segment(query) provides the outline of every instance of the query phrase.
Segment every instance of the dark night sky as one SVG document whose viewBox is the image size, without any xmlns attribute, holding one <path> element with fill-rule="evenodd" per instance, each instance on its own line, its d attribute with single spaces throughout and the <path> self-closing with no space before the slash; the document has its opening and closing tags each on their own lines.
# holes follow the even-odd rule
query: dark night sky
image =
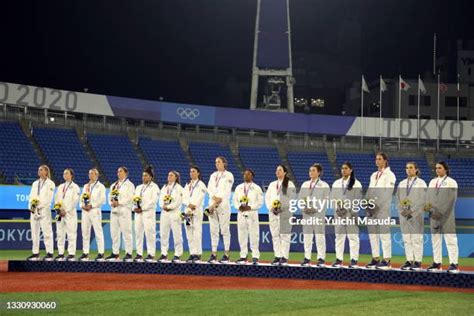
<svg viewBox="0 0 474 316">
<path fill-rule="evenodd" d="M 0 62 L 0 81 L 14 82 L 72 90 L 81 90 L 86 86 L 90 92 L 157 100 L 160 95 L 169 101 L 228 106 L 233 102 L 224 96 L 226 81 L 231 77 L 249 89 L 251 71 L 256 4 L 256 0 L 172 0 L 112 1 L 97 0 L 93 1 L 18 1 L 2 2 L 0 24 L 2 28 L 2 50 Z M 432 61 L 432 37 L 434 32 L 440 33 L 440 39 L 474 38 L 474 27 L 468 1 L 326 0 L 290 0 L 293 39 L 292 44 L 294 52 L 306 51 L 312 53 L 330 50 L 342 58 L 351 56 L 351 51 L 333 51 L 341 20 L 357 20 L 361 26 L 361 70 L 370 77 L 381 73 L 389 77 L 401 73 L 409 78 L 430 69 Z M 347 78 L 347 84 L 359 78 Z M 246 103 L 233 106 L 249 107 Z"/>
</svg>

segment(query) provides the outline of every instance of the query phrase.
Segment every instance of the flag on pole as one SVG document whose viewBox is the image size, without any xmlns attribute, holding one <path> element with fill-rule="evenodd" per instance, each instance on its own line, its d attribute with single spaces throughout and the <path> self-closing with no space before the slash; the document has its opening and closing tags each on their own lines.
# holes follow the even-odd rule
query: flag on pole
<svg viewBox="0 0 474 316">
<path fill-rule="evenodd" d="M 400 90 L 407 91 L 410 87 L 410 85 L 400 77 Z"/>
<path fill-rule="evenodd" d="M 386 84 L 382 78 L 381 76 L 380 81 L 380 89 L 383 93 L 384 92 L 388 89 L 387 88 Z"/>
<path fill-rule="evenodd" d="M 418 82 L 419 88 L 421 93 L 426 94 L 427 91 L 425 86 L 422 80 L 421 79 L 420 77 Z"/>
<path fill-rule="evenodd" d="M 362 77 L 362 91 L 365 92 L 369 93 L 370 92 L 366 81 L 363 75 Z"/>
<path fill-rule="evenodd" d="M 440 82 L 438 87 L 440 92 L 442 93 L 446 93 L 448 90 L 448 86 L 444 83 Z"/>
</svg>

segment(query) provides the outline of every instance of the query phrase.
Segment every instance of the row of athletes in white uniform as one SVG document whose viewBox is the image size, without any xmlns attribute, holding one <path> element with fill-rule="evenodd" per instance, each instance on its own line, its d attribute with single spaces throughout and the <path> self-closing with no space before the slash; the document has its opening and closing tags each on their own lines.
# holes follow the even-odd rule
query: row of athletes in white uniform
<svg viewBox="0 0 474 316">
<path fill-rule="evenodd" d="M 77 202 L 82 210 L 82 223 L 83 253 L 79 260 L 89 260 L 90 232 L 94 229 L 99 254 L 95 259 L 99 261 L 119 261 L 121 234 L 125 244 L 125 261 L 155 261 L 156 227 L 156 210 L 158 202 L 162 210 L 160 221 L 161 261 L 168 261 L 169 236 L 172 231 L 175 251 L 172 261 L 180 261 L 183 252 L 182 225 L 182 208 L 192 215 L 189 225 L 185 226 L 190 255 L 188 262 L 200 262 L 202 253 L 202 223 L 204 211 L 204 195 L 210 194 L 208 209 L 213 213 L 209 216 L 212 254 L 208 262 L 217 262 L 217 245 L 222 234 L 224 245 L 224 254 L 219 262 L 229 263 L 230 237 L 230 197 L 234 179 L 232 173 L 226 170 L 226 159 L 219 156 L 216 160 L 216 171 L 211 176 L 207 187 L 200 179 L 199 167 L 190 167 L 190 180 L 184 188 L 179 184 L 179 174 L 173 170 L 168 174 L 168 183 L 160 190 L 157 184 L 153 182 L 153 171 L 148 168 L 143 171 L 143 183 L 136 188 L 128 178 L 127 167 L 120 167 L 117 173 L 118 179 L 110 188 L 120 191 L 116 201 L 109 195 L 108 201 L 111 206 L 110 225 L 112 241 L 112 255 L 104 257 L 104 243 L 101 208 L 106 201 L 104 185 L 98 181 L 98 171 L 92 168 L 89 173 L 90 182 L 83 186 L 82 192 L 90 193 L 90 203 L 86 206 L 81 198 L 81 189 L 73 181 L 73 169 L 66 169 L 63 174 L 65 182 L 58 187 L 55 194 L 55 184 L 49 178 L 49 167 L 41 165 L 38 172 L 40 178 L 33 183 L 30 195 L 30 209 L 32 199 L 39 199 L 38 212 L 31 213 L 32 254 L 27 260 L 40 260 L 39 253 L 40 230 L 42 231 L 47 254 L 43 260 L 75 260 L 77 225 Z M 288 179 L 286 166 L 279 165 L 276 170 L 277 180 L 269 185 L 264 201 L 261 188 L 253 182 L 253 170 L 247 169 L 244 174 L 244 182 L 236 187 L 232 203 L 238 210 L 238 235 L 241 251 L 238 263 L 247 263 L 249 241 L 252 254 L 252 263 L 257 264 L 259 259 L 259 228 L 258 211 L 264 202 L 270 211 L 269 220 L 275 258 L 271 264 L 284 265 L 288 263 L 291 235 L 280 233 L 280 215 L 273 212 L 273 201 L 278 199 L 283 187 L 295 189 L 294 184 Z M 402 214 L 401 223 L 407 261 L 401 268 L 407 270 L 420 270 L 423 251 L 423 234 L 407 230 L 407 214 Z M 369 233 L 373 259 L 366 268 L 391 269 L 391 234 Z M 359 246 L 358 231 L 348 230 L 339 225 L 336 229 L 336 260 L 332 265 L 336 267 L 342 267 L 345 239 L 349 239 L 350 257 L 350 268 L 358 268 Z M 317 266 L 325 266 L 326 249 L 324 229 L 320 226 L 309 234 L 304 234 L 305 260 L 300 264 L 310 266 L 313 241 L 316 238 Z M 396 178 L 388 166 L 388 157 L 380 152 L 376 157 L 377 171 L 372 174 L 369 187 L 376 188 L 394 188 Z M 49 209 L 54 196 L 54 203 L 62 202 L 61 221 L 57 222 L 57 237 L 58 257 L 53 257 L 52 217 Z M 312 189 L 330 188 L 328 184 L 320 179 L 323 167 L 315 163 L 309 170 L 310 180 L 303 183 L 301 188 Z M 458 250 L 456 234 L 444 234 L 450 261 L 449 272 L 458 272 Z M 417 177 L 418 169 L 415 163 L 407 163 L 407 178 L 398 185 L 401 190 L 411 181 L 411 187 L 426 188 L 426 182 Z M 430 182 L 430 187 L 437 187 L 440 181 L 446 186 L 457 187 L 456 181 L 448 176 L 449 170 L 446 163 L 436 165 L 437 177 Z M 441 271 L 442 253 L 442 234 L 433 234 L 434 263 L 427 270 L 432 271 Z M 347 186 L 354 173 L 351 163 L 344 163 L 341 168 L 342 177 L 334 182 L 333 187 Z M 390 204 L 378 206 L 377 217 L 390 217 Z M 134 223 L 137 255 L 133 259 L 132 213 L 135 213 Z M 140 209 L 134 207 L 133 200 L 136 195 L 142 198 Z M 423 212 L 417 214 L 416 221 L 423 226 Z M 362 188 L 360 181 L 353 179 L 352 188 Z M 147 244 L 147 258 L 143 256 L 144 236 Z M 68 256 L 65 256 L 66 235 L 68 242 Z M 382 243 L 383 259 L 380 261 L 380 242 Z M 247 206 L 241 203 L 244 196 L 248 199 Z"/>
</svg>

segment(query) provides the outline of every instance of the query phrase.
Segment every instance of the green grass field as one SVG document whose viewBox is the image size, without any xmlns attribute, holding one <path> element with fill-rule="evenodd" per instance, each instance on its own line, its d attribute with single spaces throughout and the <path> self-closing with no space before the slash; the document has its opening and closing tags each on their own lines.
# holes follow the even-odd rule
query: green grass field
<svg viewBox="0 0 474 316">
<path fill-rule="evenodd" d="M 342 314 L 359 315 L 389 314 L 406 315 L 419 315 L 423 314 L 436 315 L 473 315 L 474 305 L 474 294 L 422 292 L 380 291 L 305 290 L 228 290 L 224 291 L 208 290 L 206 291 L 132 291 L 40 293 L 0 294 L 0 301 L 4 302 L 8 300 L 39 301 L 55 301 L 59 304 L 55 313 L 64 314 L 118 314 L 122 315 L 145 314 L 181 315 L 185 314 L 232 315 L 263 315 L 338 315 Z"/>
<path fill-rule="evenodd" d="M 31 252 L 27 250 L 0 250 L 0 260 L 23 260 L 31 254 Z M 467 266 L 474 267 L 474 258 L 459 258 L 459 263 L 461 268 Z M 261 255 L 260 260 L 265 261 L 271 261 L 274 257 L 273 253 L 269 252 L 262 252 Z M 290 253 L 290 260 L 297 261 L 301 261 L 304 257 L 304 253 Z M 399 256 L 394 256 L 392 259 L 392 263 L 398 264 L 402 264 L 406 261 L 405 257 Z M 370 261 L 371 257 L 370 255 L 361 254 L 359 260 L 362 264 Z M 335 254 L 329 252 L 326 257 L 326 263 L 332 263 L 335 259 Z M 239 252 L 231 252 L 231 260 L 237 260 L 239 257 Z M 432 257 L 426 257 L 424 261 L 425 266 L 431 264 Z M 210 255 L 210 251 L 204 251 L 202 258 L 207 260 Z M 94 258 L 98 252 L 92 250 L 89 257 Z M 185 251 L 181 259 L 185 260 L 190 255 Z M 444 257 L 443 265 L 448 265 L 448 258 Z M 344 259 L 346 264 L 347 264 L 350 257 L 346 254 Z M 82 253 L 78 251 L 75 256 L 79 257 Z M 317 259 L 315 254 L 313 254 L 313 262 Z M 168 256 L 170 260 L 172 257 L 172 252 Z M 106 255 L 110 254 L 110 251 L 106 251 Z M 219 256 L 221 256 L 223 252 L 219 252 Z M 46 254 L 43 250 L 42 255 Z M 124 252 L 120 253 L 123 257 Z"/>
</svg>

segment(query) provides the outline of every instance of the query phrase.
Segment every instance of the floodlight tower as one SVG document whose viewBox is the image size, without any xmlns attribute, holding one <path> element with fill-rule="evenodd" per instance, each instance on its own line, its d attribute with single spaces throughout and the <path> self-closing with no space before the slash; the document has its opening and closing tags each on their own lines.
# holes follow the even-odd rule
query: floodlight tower
<svg viewBox="0 0 474 316">
<path fill-rule="evenodd" d="M 255 110 L 259 107 L 269 110 L 283 110 L 281 107 L 281 101 L 286 99 L 286 110 L 292 114 L 294 111 L 294 103 L 293 88 L 294 80 L 292 72 L 291 47 L 291 37 L 289 7 L 289 0 L 258 0 L 255 31 L 253 58 L 252 79 L 250 109 Z M 261 93 L 259 95 L 259 81 L 264 85 Z"/>
</svg>

